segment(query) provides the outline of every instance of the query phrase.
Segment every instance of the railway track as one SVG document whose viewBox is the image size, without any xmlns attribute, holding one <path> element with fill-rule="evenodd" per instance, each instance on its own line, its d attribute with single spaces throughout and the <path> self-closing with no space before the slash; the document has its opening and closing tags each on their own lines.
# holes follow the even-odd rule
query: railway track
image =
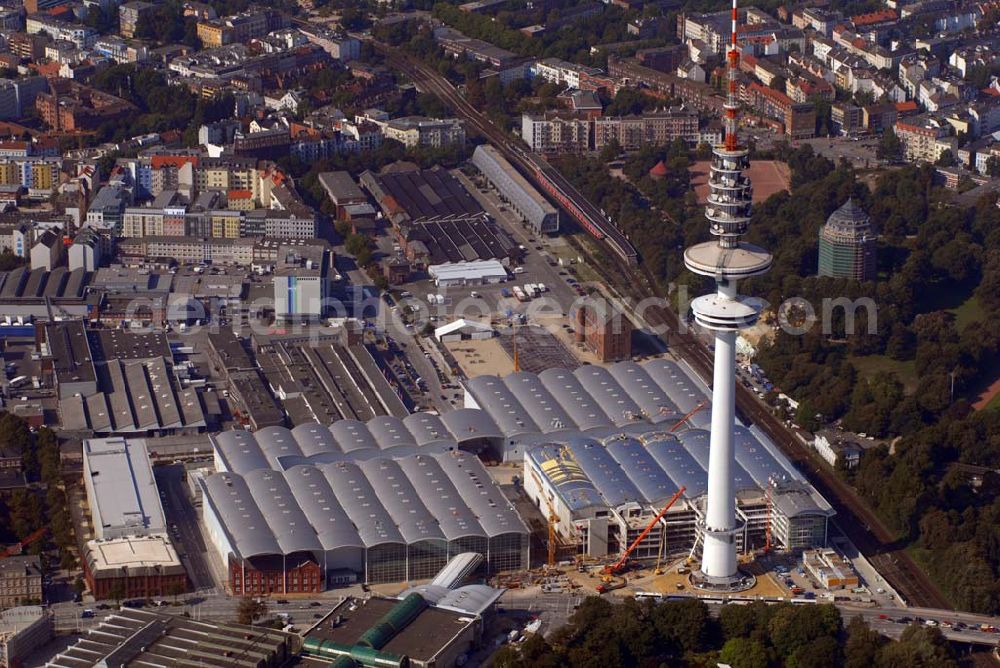
<svg viewBox="0 0 1000 668">
<path fill-rule="evenodd" d="M 638 253 L 625 234 L 614 225 L 601 210 L 586 198 L 556 169 L 541 157 L 526 151 L 498 128 L 435 71 L 421 63 L 405 57 L 384 44 L 372 41 L 375 48 L 383 54 L 392 66 L 407 74 L 416 85 L 435 95 L 448 104 L 469 124 L 501 151 L 506 158 L 558 202 L 566 210 L 593 236 L 606 244 L 619 260 L 632 267 L 638 265 Z"/>
<path fill-rule="evenodd" d="M 841 520 L 838 525 L 841 530 L 872 563 L 885 579 L 910 605 L 951 610 L 952 606 L 936 586 L 901 547 L 875 514 L 847 483 L 841 480 L 779 420 L 744 387 L 737 385 L 737 410 L 747 419 L 758 426 L 799 469 L 834 509 Z M 511 143 L 507 135 L 486 118 L 435 71 L 379 42 L 371 42 L 392 66 L 405 73 L 419 86 L 441 99 L 477 131 L 503 152 L 508 159 L 539 184 L 540 177 L 549 177 L 573 201 L 576 207 L 613 228 L 612 224 L 555 169 Z M 614 277 L 603 262 L 593 262 L 594 268 L 610 283 L 626 287 L 625 293 L 638 300 L 656 295 L 656 282 L 645 267 L 635 267 L 623 251 L 619 238 L 631 249 L 631 243 L 615 228 L 616 233 L 600 237 L 617 261 L 621 276 Z M 682 352 L 682 356 L 703 378 L 712 379 L 713 356 L 695 337 L 680 328 L 677 315 L 668 309 L 656 307 L 645 310 L 645 317 L 650 324 L 664 326 L 669 331 L 668 344 Z"/>
</svg>

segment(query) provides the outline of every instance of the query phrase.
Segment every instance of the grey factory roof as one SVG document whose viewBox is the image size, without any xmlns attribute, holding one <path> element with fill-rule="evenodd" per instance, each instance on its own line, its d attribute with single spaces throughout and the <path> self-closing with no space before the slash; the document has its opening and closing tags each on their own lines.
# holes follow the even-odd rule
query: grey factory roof
<svg viewBox="0 0 1000 668">
<path fill-rule="evenodd" d="M 349 173 L 345 171 L 337 171 L 335 172 L 323 172 L 318 175 L 318 181 L 333 201 L 338 204 L 357 201 L 366 202 L 366 196 Z"/>
<path fill-rule="evenodd" d="M 652 379 L 641 366 L 633 362 L 624 362 L 611 366 L 609 371 L 622 387 L 636 402 L 647 417 L 654 422 L 661 421 L 677 416 L 677 408 L 675 404 L 661 386 Z"/>
<path fill-rule="evenodd" d="M 395 598 L 403 600 L 412 593 L 418 594 L 432 605 L 439 608 L 444 607 L 475 615 L 482 614 L 503 595 L 504 590 L 495 588 L 482 584 L 472 584 L 450 589 L 444 586 L 432 583 L 427 583 L 408 588 Z"/>
<path fill-rule="evenodd" d="M 486 411 L 504 434 L 509 436 L 521 433 L 528 433 L 540 431 L 528 412 L 502 380 L 495 376 L 489 375 L 484 375 L 469 379 L 466 383 L 467 390 L 471 392 L 480 408 Z"/>
<path fill-rule="evenodd" d="M 317 423 L 304 423 L 291 429 L 291 433 L 300 447 L 301 453 L 307 457 L 323 453 L 334 452 L 339 452 L 340 448 L 327 426 Z"/>
<path fill-rule="evenodd" d="M 536 374 L 525 372 L 518 372 L 506 376 L 503 381 L 509 389 L 544 433 L 567 430 L 576 430 L 576 425 L 568 413 L 546 388 Z"/>
<path fill-rule="evenodd" d="M 340 505 L 356 527 L 360 538 L 366 548 L 388 543 L 405 543 L 404 538 L 391 515 L 381 502 L 365 473 L 357 464 L 350 462 L 339 462 L 320 466 L 320 467 Z"/>
<path fill-rule="evenodd" d="M 344 548 L 364 548 L 357 529 L 343 508 L 338 502 L 326 477 L 320 469 L 314 466 L 296 466 L 284 472 L 285 477 L 297 503 L 316 532 L 318 538 L 324 549 L 328 551 Z"/>
<path fill-rule="evenodd" d="M 281 548 L 270 527 L 267 520 L 257 505 L 247 483 L 243 477 L 229 473 L 217 473 L 201 480 L 205 501 L 210 504 L 228 537 L 232 547 L 240 557 L 251 558 L 256 556 L 281 554 Z"/>
<path fill-rule="evenodd" d="M 706 472 L 708 470 L 709 460 L 710 432 L 702 429 L 689 429 L 679 434 L 678 438 L 688 451 Z M 737 461 L 733 466 L 734 490 L 738 492 L 745 490 L 754 489 L 758 487 L 753 478 L 739 462 L 740 457 L 738 454 Z"/>
<path fill-rule="evenodd" d="M 267 470 L 257 470 L 246 475 L 244 479 L 258 507 L 266 520 L 280 547 L 283 554 L 308 551 L 319 552 L 323 549 L 315 531 L 303 511 L 298 504 L 282 472 Z"/>
<path fill-rule="evenodd" d="M 680 487 L 640 441 L 629 436 L 621 435 L 603 440 L 606 449 L 647 501 L 655 506 L 662 506 Z"/>
<path fill-rule="evenodd" d="M 271 468 L 270 464 L 260 448 L 252 433 L 241 430 L 231 430 L 210 436 L 216 451 L 222 457 L 226 470 L 241 474 L 263 468 Z"/>
<path fill-rule="evenodd" d="M 421 412 L 412 414 L 403 419 L 404 424 L 414 437 L 415 442 L 419 445 L 424 445 L 438 441 L 450 440 L 449 428 L 445 426 L 440 416 L 434 414 Z"/>
<path fill-rule="evenodd" d="M 759 487 L 766 487 L 770 477 L 779 483 L 790 478 L 789 474 L 746 427 L 737 425 L 734 431 L 736 460 L 750 475 Z"/>
<path fill-rule="evenodd" d="M 476 456 L 456 450 L 436 457 L 438 462 L 464 500 L 474 512 L 487 536 L 493 537 L 508 533 L 528 533 L 527 528 L 512 504 L 504 495 Z"/>
<path fill-rule="evenodd" d="M 695 408 L 701 401 L 706 399 L 705 393 L 695 383 L 675 362 L 661 358 L 646 361 L 642 366 L 652 379 L 657 382 L 666 393 L 681 415 L 687 414 Z M 689 424 L 695 427 L 708 428 L 710 424 L 711 409 L 707 407 L 690 418 Z"/>
<path fill-rule="evenodd" d="M 366 424 L 369 432 L 382 450 L 400 446 L 415 446 L 416 443 L 412 435 L 400 419 L 392 416 L 380 416 L 369 420 Z"/>
<path fill-rule="evenodd" d="M 440 529 L 449 541 L 470 536 L 486 536 L 473 510 L 463 499 L 435 457 L 426 455 L 417 455 L 397 460 L 398 464 L 412 484 L 418 495 L 433 516 L 438 518 Z"/>
<path fill-rule="evenodd" d="M 586 365 L 576 369 L 573 373 L 583 387 L 605 411 L 615 425 L 621 425 L 637 421 L 642 419 L 641 409 L 634 399 L 629 395 L 606 369 L 592 365 Z"/>
<path fill-rule="evenodd" d="M 543 471 L 567 507 L 574 512 L 592 507 L 605 507 L 607 503 L 598 491 L 595 485 L 585 473 L 575 458 L 567 457 L 559 446 L 550 444 L 543 444 L 530 449 L 525 454 L 538 470 Z"/>
<path fill-rule="evenodd" d="M 504 591 L 482 584 L 471 584 L 449 591 L 438 599 L 436 606 L 458 609 L 476 615 L 483 613 L 503 595 Z"/>
<path fill-rule="evenodd" d="M 99 624 L 80 637 L 46 664 L 52 668 L 88 668 L 94 666 L 169 666 L 173 668 L 195 668 L 213 666 L 225 666 L 229 668 L 247 668 L 279 664 L 290 651 L 293 635 L 263 626 L 253 627 L 191 619 L 178 615 L 164 614 L 129 608 L 108 611 Z"/>
<path fill-rule="evenodd" d="M 431 582 L 418 585 L 409 588 L 400 593 L 396 598 L 403 601 L 407 596 L 414 593 L 418 594 L 427 601 L 430 605 L 437 605 L 437 602 L 451 591 L 448 587 Z"/>
<path fill-rule="evenodd" d="M 479 145 L 473 153 L 472 161 L 503 195 L 505 199 L 514 203 L 515 207 L 535 229 L 539 229 L 543 224 L 556 225 L 558 220 L 558 212 L 494 147 L 487 145 Z"/>
<path fill-rule="evenodd" d="M 358 465 L 368 478 L 379 500 L 392 518 L 406 542 L 410 544 L 426 540 L 446 540 L 444 533 L 407 476 L 397 461 L 384 458 L 377 458 L 362 462 Z"/>
<path fill-rule="evenodd" d="M 379 444 L 371 434 L 363 422 L 352 420 L 339 420 L 330 426 L 331 433 L 340 447 L 342 452 L 349 452 L 366 448 L 378 448 Z"/>
<path fill-rule="evenodd" d="M 266 458 L 271 462 L 276 462 L 279 457 L 292 456 L 302 456 L 303 452 L 293 434 L 287 429 L 283 427 L 271 426 L 259 430 L 253 434 L 259 448 Z M 275 467 L 273 463 L 269 468 Z"/>
<path fill-rule="evenodd" d="M 471 409 L 458 409 L 444 414 L 440 419 L 447 432 L 445 437 L 460 442 L 475 438 L 503 438 L 503 433 L 485 410 Z"/>
<path fill-rule="evenodd" d="M 674 435 L 663 432 L 654 432 L 640 439 L 643 443 L 654 460 L 666 471 L 676 487 L 685 486 L 685 496 L 689 498 L 695 498 L 707 493 L 707 472 L 678 439 Z"/>
<path fill-rule="evenodd" d="M 800 481 L 789 483 L 784 483 L 781 487 L 772 497 L 774 505 L 778 512 L 789 518 L 806 515 L 820 515 L 831 516 L 835 514 L 831 506 L 812 488 L 807 483 Z"/>
<path fill-rule="evenodd" d="M 612 423 L 607 414 L 596 400 L 587 392 L 573 373 L 565 369 L 553 368 L 541 372 L 538 377 L 547 390 L 551 393 L 562 406 L 578 427 L 582 431 L 607 425 Z"/>
<path fill-rule="evenodd" d="M 585 437 L 578 437 L 568 440 L 567 447 L 584 472 L 604 498 L 608 506 L 615 507 L 630 503 L 647 501 L 636 486 L 628 477 L 622 468 L 601 442 Z"/>
</svg>

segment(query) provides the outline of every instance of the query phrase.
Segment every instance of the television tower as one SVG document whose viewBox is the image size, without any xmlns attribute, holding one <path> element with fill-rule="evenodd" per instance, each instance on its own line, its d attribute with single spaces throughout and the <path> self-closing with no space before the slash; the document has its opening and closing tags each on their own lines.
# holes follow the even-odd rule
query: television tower
<svg viewBox="0 0 1000 668">
<path fill-rule="evenodd" d="M 737 536 L 743 529 L 736 516 L 734 481 L 735 365 L 735 344 L 738 331 L 756 323 L 761 310 L 756 301 L 739 295 L 736 281 L 766 273 L 773 259 L 766 250 L 739 240 L 748 229 L 752 207 L 752 183 L 744 172 L 749 166 L 748 149 L 740 145 L 737 134 L 738 112 L 736 81 L 740 55 L 737 46 L 738 0 L 733 0 L 731 45 L 727 55 L 728 92 L 725 107 L 725 143 L 714 147 L 709 182 L 710 192 L 705 211 L 714 240 L 696 245 L 685 251 L 685 265 L 692 272 L 715 279 L 717 292 L 696 298 L 691 305 L 697 323 L 715 333 L 714 373 L 707 501 L 702 529 L 703 551 L 701 568 L 692 576 L 698 586 L 720 589 L 739 589 L 744 579 L 737 569 Z"/>
</svg>

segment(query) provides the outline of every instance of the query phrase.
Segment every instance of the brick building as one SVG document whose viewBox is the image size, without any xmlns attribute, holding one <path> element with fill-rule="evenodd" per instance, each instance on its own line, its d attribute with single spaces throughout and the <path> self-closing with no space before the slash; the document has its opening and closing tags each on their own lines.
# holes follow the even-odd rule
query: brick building
<svg viewBox="0 0 1000 668">
<path fill-rule="evenodd" d="M 631 357 L 631 338 L 633 326 L 629 318 L 606 301 L 589 300 L 577 308 L 574 318 L 574 330 L 575 342 L 583 344 L 603 362 L 626 360 Z"/>
<path fill-rule="evenodd" d="M 64 131 L 87 130 L 95 129 L 103 123 L 119 120 L 136 110 L 135 106 L 123 99 L 71 81 L 53 78 L 52 83 L 53 93 L 42 93 L 38 95 L 35 105 L 43 121 L 51 128 Z"/>
<path fill-rule="evenodd" d="M 608 63 L 608 75 L 622 87 L 642 88 L 644 93 L 663 98 L 678 98 L 687 106 L 704 113 L 719 114 L 723 112 L 725 100 L 716 89 L 706 83 L 680 78 L 676 74 L 663 72 L 641 65 L 633 59 L 623 59 L 609 54 Z"/>
<path fill-rule="evenodd" d="M 303 554 L 298 560 L 294 556 L 265 556 L 242 560 L 230 554 L 229 565 L 230 585 L 233 595 L 259 595 L 301 593 L 316 593 L 324 591 L 326 585 L 323 570 L 309 555 Z"/>
<path fill-rule="evenodd" d="M 754 82 L 741 86 L 741 94 L 742 100 L 748 107 L 761 116 L 779 121 L 783 124 L 785 134 L 793 139 L 809 138 L 815 135 L 816 118 L 814 105 L 808 103 L 802 104 L 796 103 L 788 96 L 781 92 Z"/>
</svg>

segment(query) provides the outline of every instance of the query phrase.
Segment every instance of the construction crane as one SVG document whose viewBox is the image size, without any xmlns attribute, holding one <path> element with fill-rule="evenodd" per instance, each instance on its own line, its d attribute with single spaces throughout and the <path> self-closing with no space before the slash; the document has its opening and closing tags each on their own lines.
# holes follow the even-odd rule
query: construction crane
<svg viewBox="0 0 1000 668">
<path fill-rule="evenodd" d="M 704 408 L 709 405 L 708 400 L 702 400 L 690 411 L 679 420 L 670 428 L 669 433 L 674 433 L 690 420 L 690 419 Z"/>
<path fill-rule="evenodd" d="M 607 576 L 612 576 L 622 569 L 626 564 L 631 554 L 635 549 L 639 545 L 673 505 L 682 495 L 687 490 L 683 485 L 670 499 L 663 508 L 653 519 L 625 551 L 619 560 L 613 564 L 605 566 L 603 573 Z"/>
<path fill-rule="evenodd" d="M 656 577 L 665 573 L 661 567 L 666 540 L 666 532 L 664 531 L 661 535 L 661 539 L 659 545 L 656 564 L 654 568 L 653 573 Z"/>
<path fill-rule="evenodd" d="M 0 559 L 2 559 L 19 554 L 27 547 L 43 537 L 48 530 L 48 527 L 43 527 L 33 532 L 21 541 L 3 550 L 0 554 Z"/>
</svg>

